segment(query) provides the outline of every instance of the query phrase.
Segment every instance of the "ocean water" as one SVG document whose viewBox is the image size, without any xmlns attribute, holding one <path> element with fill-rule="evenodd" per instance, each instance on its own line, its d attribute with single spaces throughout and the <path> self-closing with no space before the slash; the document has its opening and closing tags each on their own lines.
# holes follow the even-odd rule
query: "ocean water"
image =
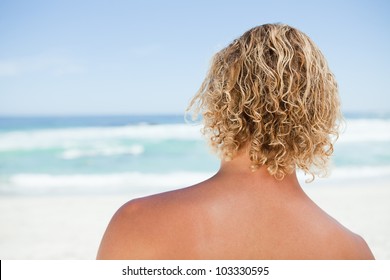
<svg viewBox="0 0 390 280">
<path fill-rule="evenodd" d="M 141 195 L 183 187 L 202 181 L 216 172 L 219 166 L 219 159 L 211 153 L 200 133 L 201 126 L 185 124 L 183 116 L 95 116 L 91 117 L 0 117 L 0 195 L 85 194 L 124 194 Z M 355 180 L 379 180 L 390 182 L 390 116 L 363 115 L 347 115 L 345 132 L 341 135 L 336 145 L 329 179 L 340 182 Z M 299 174 L 300 178 L 304 180 L 304 174 Z"/>
</svg>

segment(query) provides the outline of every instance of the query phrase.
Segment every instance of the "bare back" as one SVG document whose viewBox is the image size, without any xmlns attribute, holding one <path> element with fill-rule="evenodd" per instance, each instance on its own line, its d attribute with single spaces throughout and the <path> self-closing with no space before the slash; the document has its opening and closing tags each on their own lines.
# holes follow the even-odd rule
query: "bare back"
<svg viewBox="0 0 390 280">
<path fill-rule="evenodd" d="M 373 255 L 363 239 L 348 230 L 324 212 L 308 198 L 299 185 L 294 173 L 280 182 L 259 172 L 255 175 L 241 174 L 224 170 L 208 180 L 192 187 L 156 195 L 132 201 L 124 205 L 114 216 L 102 241 L 98 257 L 104 259 L 372 259 Z"/>
</svg>

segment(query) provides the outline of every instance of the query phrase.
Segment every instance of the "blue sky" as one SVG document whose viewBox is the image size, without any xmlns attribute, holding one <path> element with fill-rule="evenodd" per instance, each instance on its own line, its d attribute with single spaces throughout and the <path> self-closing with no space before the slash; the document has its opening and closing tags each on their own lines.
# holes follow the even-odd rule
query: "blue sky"
<svg viewBox="0 0 390 280">
<path fill-rule="evenodd" d="M 124 1 L 114 0 L 110 1 L 54 0 L 41 1 L 1 0 L 0 5 L 0 115 L 146 114 L 181 113 L 202 82 L 212 55 L 248 29 L 259 24 L 281 22 L 294 26 L 309 35 L 322 50 L 338 80 L 343 109 L 347 112 L 358 111 L 390 112 L 389 92 L 390 66 L 390 1 L 248 1 L 168 1 Z"/>
</svg>

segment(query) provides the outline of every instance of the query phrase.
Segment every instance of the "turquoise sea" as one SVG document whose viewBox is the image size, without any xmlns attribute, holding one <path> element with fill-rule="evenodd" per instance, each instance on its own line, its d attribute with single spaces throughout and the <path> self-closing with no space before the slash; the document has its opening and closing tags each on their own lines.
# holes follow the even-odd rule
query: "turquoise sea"
<svg viewBox="0 0 390 280">
<path fill-rule="evenodd" d="M 148 116 L 28 117 L 0 117 L 0 195 L 106 194 L 143 193 L 157 192 L 169 188 L 184 187 L 198 182 L 210 176 L 218 170 L 219 160 L 211 153 L 200 133 L 201 126 L 184 123 L 184 116 L 166 115 Z M 346 129 L 336 144 L 330 179 L 339 181 L 348 180 L 378 179 L 390 182 L 390 116 L 370 114 L 346 114 Z"/>
</svg>

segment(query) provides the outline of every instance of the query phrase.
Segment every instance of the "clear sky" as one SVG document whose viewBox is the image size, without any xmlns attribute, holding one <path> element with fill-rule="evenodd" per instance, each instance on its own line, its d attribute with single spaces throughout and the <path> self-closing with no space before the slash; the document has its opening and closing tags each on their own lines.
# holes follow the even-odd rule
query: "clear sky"
<svg viewBox="0 0 390 280">
<path fill-rule="evenodd" d="M 309 35 L 317 44 L 325 55 L 338 80 L 344 112 L 359 111 L 390 112 L 390 92 L 388 84 L 390 77 L 390 1 L 369 0 L 365 1 L 298 1 L 252 1 L 248 0 L 232 1 L 194 0 L 190 1 L 114 0 L 101 1 L 65 0 L 0 0 L 0 115 L 144 114 L 182 113 L 191 97 L 196 92 L 207 70 L 212 55 L 248 29 L 259 24 L 281 22 L 294 26 Z"/>
</svg>

